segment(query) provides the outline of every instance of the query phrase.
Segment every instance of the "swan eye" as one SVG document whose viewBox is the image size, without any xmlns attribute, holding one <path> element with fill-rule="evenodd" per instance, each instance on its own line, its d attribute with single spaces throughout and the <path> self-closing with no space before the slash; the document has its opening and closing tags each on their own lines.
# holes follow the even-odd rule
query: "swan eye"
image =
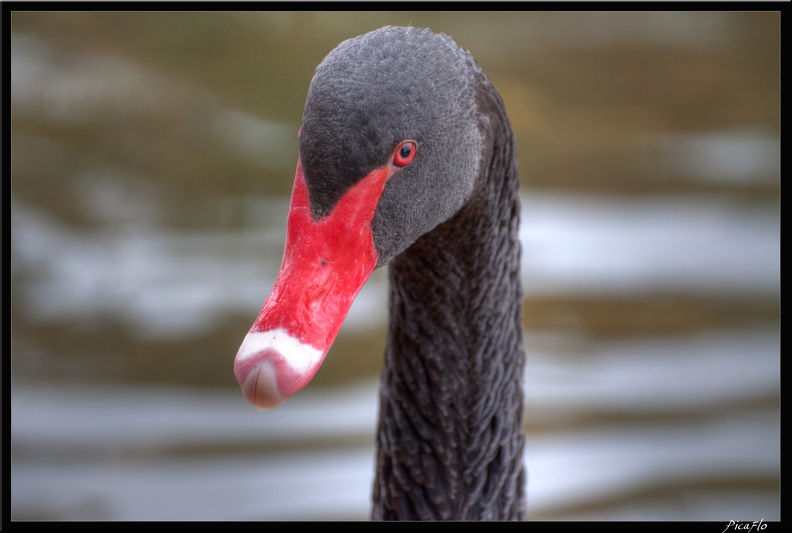
<svg viewBox="0 0 792 533">
<path fill-rule="evenodd" d="M 412 141 L 405 141 L 397 147 L 393 157 L 393 164 L 397 167 L 404 167 L 410 164 L 416 156 L 416 143 Z"/>
</svg>

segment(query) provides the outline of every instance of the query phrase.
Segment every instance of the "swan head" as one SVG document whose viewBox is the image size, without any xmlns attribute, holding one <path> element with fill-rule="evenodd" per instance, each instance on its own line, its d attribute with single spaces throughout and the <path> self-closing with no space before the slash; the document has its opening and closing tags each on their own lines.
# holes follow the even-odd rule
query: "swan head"
<svg viewBox="0 0 792 533">
<path fill-rule="evenodd" d="M 423 235 L 457 212 L 471 194 L 479 173 L 484 134 L 476 100 L 476 67 L 472 58 L 448 37 L 420 28 L 387 27 L 343 42 L 321 62 L 309 87 L 299 141 L 300 157 L 314 215 L 317 219 L 329 213 L 347 190 L 372 172 L 397 162 L 398 150 L 406 140 L 415 143 L 414 160 L 389 177 L 371 222 L 377 255 L 377 266 L 383 266 Z"/>
<path fill-rule="evenodd" d="M 235 357 L 235 376 L 249 402 L 265 410 L 279 405 L 311 380 L 323 361 L 356 295 L 375 268 L 385 265 L 423 235 L 455 214 L 474 191 L 485 144 L 487 120 L 481 117 L 476 97 L 480 72 L 472 58 L 449 38 L 424 29 L 388 27 L 342 42 L 319 64 L 309 88 L 299 136 L 300 152 L 289 215 L 286 248 L 277 281 Z"/>
</svg>

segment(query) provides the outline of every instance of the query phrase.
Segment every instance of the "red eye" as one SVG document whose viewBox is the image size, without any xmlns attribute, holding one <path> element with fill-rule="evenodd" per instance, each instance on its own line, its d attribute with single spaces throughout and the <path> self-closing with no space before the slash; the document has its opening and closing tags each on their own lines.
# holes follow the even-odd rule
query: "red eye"
<svg viewBox="0 0 792 533">
<path fill-rule="evenodd" d="M 393 164 L 397 167 L 404 167 L 410 164 L 416 156 L 416 143 L 412 141 L 405 141 L 397 147 L 393 157 Z"/>
</svg>

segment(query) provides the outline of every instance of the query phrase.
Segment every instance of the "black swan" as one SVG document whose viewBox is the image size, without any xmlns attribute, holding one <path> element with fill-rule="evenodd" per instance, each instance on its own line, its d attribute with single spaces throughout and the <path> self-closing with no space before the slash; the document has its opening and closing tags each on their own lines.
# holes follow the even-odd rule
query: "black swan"
<svg viewBox="0 0 792 533">
<path fill-rule="evenodd" d="M 381 385 L 377 446 L 377 473 L 373 491 L 373 519 L 510 520 L 525 519 L 525 472 L 523 464 L 522 383 L 524 356 L 522 349 L 518 178 L 512 132 L 500 97 L 474 59 L 448 36 L 417 28 L 386 27 L 341 43 L 321 62 L 310 85 L 299 135 L 299 157 L 289 214 L 285 251 L 278 279 L 235 357 L 235 375 L 248 401 L 260 409 L 273 409 L 307 384 L 319 368 L 359 290 L 374 269 L 389 264 L 390 319 Z"/>
</svg>

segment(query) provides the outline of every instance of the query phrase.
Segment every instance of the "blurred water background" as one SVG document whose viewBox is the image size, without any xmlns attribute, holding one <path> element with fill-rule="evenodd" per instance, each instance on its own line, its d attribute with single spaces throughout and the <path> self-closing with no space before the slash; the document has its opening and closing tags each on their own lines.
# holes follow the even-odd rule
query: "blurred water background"
<svg viewBox="0 0 792 533">
<path fill-rule="evenodd" d="M 11 19 L 11 518 L 15 520 L 140 520 L 367 519 L 374 465 L 374 437 L 386 315 L 386 273 L 379 270 L 364 288 L 325 363 L 311 385 L 274 412 L 258 412 L 246 403 L 232 375 L 233 356 L 272 286 L 283 248 L 286 210 L 297 157 L 296 135 L 314 66 L 340 41 L 387 24 L 425 26 L 449 34 L 475 56 L 503 96 L 516 133 L 524 199 L 522 225 L 526 347 L 526 411 L 529 514 L 533 520 L 776 520 L 780 518 L 780 328 L 779 13 L 769 12 L 558 12 L 549 13 L 313 12 L 120 13 L 14 12 Z"/>
</svg>

